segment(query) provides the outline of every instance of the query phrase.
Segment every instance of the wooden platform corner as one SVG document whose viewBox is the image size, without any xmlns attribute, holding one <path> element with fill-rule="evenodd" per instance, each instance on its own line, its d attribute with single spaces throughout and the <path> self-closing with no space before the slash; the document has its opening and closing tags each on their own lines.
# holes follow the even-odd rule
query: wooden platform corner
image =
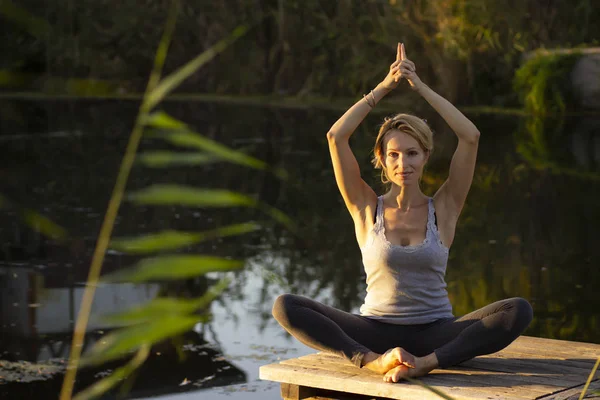
<svg viewBox="0 0 600 400">
<path fill-rule="evenodd" d="M 430 375 L 420 378 L 422 382 L 454 399 L 557 400 L 577 400 L 600 354 L 600 344 L 595 344 L 522 336 L 501 352 L 476 358 L 449 369 L 434 370 Z M 345 359 L 326 353 L 316 353 L 260 367 L 260 379 L 281 382 L 283 399 L 395 399 L 408 400 L 439 399 L 443 398 L 418 384 L 408 382 L 388 383 L 383 381 L 382 376 L 365 369 L 357 368 Z M 585 399 L 600 399 L 600 395 L 593 393 L 600 390 L 599 372 L 597 371 L 586 393 Z"/>
</svg>

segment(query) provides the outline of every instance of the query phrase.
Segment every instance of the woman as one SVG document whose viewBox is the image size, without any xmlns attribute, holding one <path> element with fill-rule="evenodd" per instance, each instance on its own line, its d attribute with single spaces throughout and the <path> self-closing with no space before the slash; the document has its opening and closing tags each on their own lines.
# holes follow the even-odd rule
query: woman
<svg viewBox="0 0 600 400">
<path fill-rule="evenodd" d="M 332 127 L 327 135 L 336 180 L 345 203 L 353 219 L 367 277 L 367 295 L 358 315 L 344 312 L 303 297 L 287 294 L 276 298 L 272 314 L 286 330 L 303 343 L 313 348 L 343 356 L 360 368 L 364 367 L 384 375 L 384 382 L 397 382 L 404 376 L 415 377 L 424 375 L 436 368 L 446 368 L 477 356 L 499 351 L 516 339 L 531 322 L 532 310 L 529 302 L 518 297 L 497 302 L 459 318 L 453 316 L 444 279 L 449 250 L 454 238 L 455 228 L 473 178 L 480 133 L 473 123 L 450 103 L 432 90 L 419 79 L 414 63 L 406 58 L 404 45 L 399 43 L 396 58 L 384 80 L 368 95 L 351 107 Z M 458 137 L 458 145 L 451 162 L 448 178 L 431 199 L 422 193 L 419 182 L 433 147 L 432 132 L 424 121 L 412 115 L 401 114 L 385 119 L 376 140 L 373 164 L 382 170 L 382 181 L 391 183 L 390 191 L 379 197 L 361 178 L 358 164 L 349 146 L 349 138 L 368 113 L 385 95 L 398 86 L 401 78 L 407 79 L 411 88 L 422 96 L 442 117 Z"/>
</svg>

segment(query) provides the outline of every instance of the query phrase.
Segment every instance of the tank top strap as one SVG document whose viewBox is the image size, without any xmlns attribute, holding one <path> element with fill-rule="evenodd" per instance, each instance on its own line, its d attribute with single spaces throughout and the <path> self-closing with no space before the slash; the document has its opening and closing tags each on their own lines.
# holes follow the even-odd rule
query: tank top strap
<svg viewBox="0 0 600 400">
<path fill-rule="evenodd" d="M 429 197 L 428 206 L 428 215 L 427 230 L 432 233 L 435 234 L 436 230 L 435 223 L 435 209 L 433 199 L 432 197 Z"/>
<path fill-rule="evenodd" d="M 378 196 L 377 201 L 377 209 L 375 225 L 374 227 L 376 231 L 380 232 L 384 225 L 383 202 L 383 196 Z"/>
</svg>

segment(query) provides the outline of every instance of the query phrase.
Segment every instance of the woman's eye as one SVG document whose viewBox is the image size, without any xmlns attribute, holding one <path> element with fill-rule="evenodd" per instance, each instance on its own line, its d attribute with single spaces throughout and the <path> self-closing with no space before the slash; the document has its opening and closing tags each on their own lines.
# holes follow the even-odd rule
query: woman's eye
<svg viewBox="0 0 600 400">
<path fill-rule="evenodd" d="M 416 151 L 412 151 L 408 153 L 410 154 L 408 155 L 412 156 L 416 156 L 418 153 Z"/>
</svg>

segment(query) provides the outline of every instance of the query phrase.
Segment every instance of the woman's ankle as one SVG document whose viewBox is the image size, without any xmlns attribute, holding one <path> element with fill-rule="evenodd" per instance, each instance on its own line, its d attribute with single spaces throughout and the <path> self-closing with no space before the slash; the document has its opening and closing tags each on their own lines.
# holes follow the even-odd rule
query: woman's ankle
<svg viewBox="0 0 600 400">
<path fill-rule="evenodd" d="M 362 359 L 361 363 L 361 367 L 364 367 L 368 369 L 372 369 L 374 367 L 373 362 L 379 358 L 382 355 L 374 352 L 367 352 L 369 353 L 365 353 Z"/>
<path fill-rule="evenodd" d="M 419 359 L 417 363 L 422 368 L 428 371 L 430 371 L 439 367 L 439 363 L 436 355 L 434 351 L 430 354 L 419 358 Z"/>
</svg>

